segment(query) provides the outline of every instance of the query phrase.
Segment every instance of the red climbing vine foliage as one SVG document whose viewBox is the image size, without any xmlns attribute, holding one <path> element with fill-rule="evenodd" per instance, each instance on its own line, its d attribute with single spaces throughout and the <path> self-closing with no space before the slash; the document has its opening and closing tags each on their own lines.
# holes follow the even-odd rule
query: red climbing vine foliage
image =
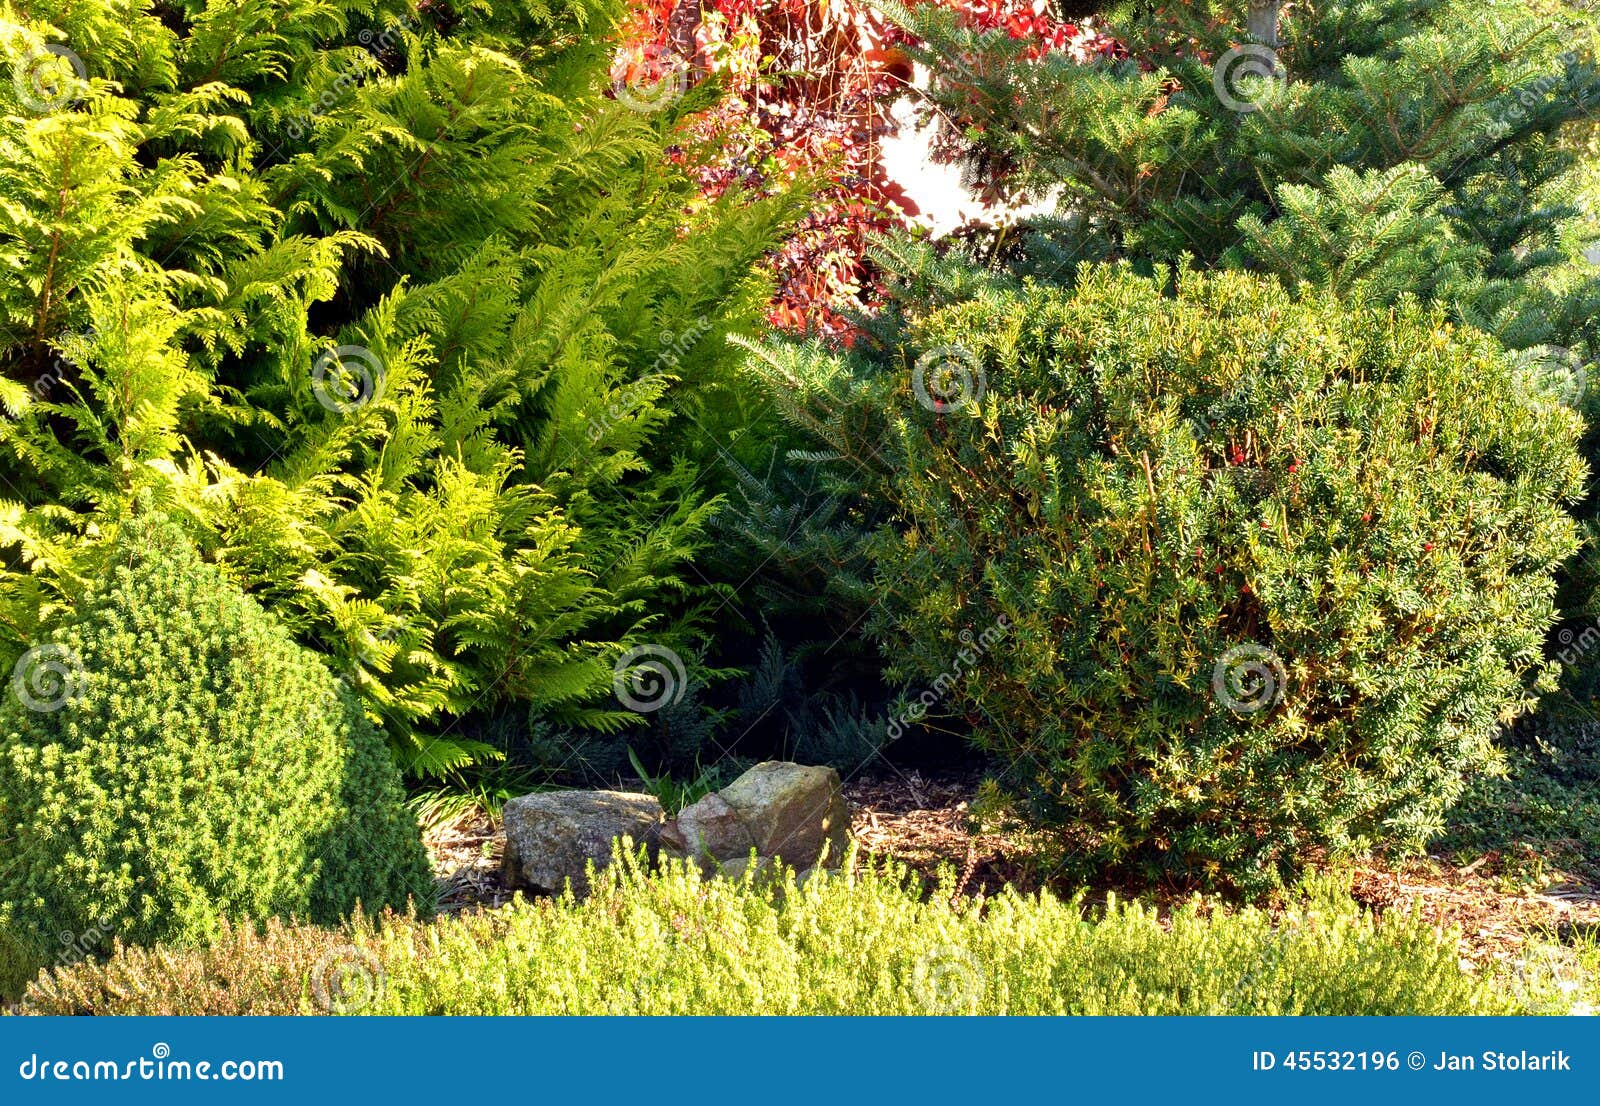
<svg viewBox="0 0 1600 1106">
<path fill-rule="evenodd" d="M 906 34 L 861 0 L 635 0 L 617 63 L 621 80 L 699 82 L 715 74 L 725 90 L 715 108 L 686 120 L 685 148 L 719 150 L 715 159 L 691 166 L 707 195 L 716 196 L 735 183 L 760 191 L 802 179 L 820 182 L 817 208 L 785 242 L 772 263 L 778 284 L 769 317 L 777 327 L 850 341 L 851 329 L 842 311 L 873 308 L 877 287 L 866 253 L 870 236 L 917 215 L 916 203 L 885 172 L 882 141 L 895 127 L 888 108 L 894 92 L 913 80 L 913 66 L 903 48 Z M 1047 0 L 921 0 L 955 5 L 980 30 L 1003 28 L 1014 38 L 1034 38 L 1040 52 L 1061 49 L 1083 60 L 1121 48 L 1097 30 L 1056 19 Z"/>
</svg>

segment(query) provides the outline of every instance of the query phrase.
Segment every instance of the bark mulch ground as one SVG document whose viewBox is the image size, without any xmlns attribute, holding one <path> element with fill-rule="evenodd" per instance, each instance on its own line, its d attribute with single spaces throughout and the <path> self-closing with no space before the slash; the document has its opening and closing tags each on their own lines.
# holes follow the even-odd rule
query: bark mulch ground
<svg viewBox="0 0 1600 1106">
<path fill-rule="evenodd" d="M 1460 866 L 1439 857 L 1418 858 L 1401 864 L 1366 862 L 1352 869 L 1352 897 L 1377 915 L 1396 910 L 1416 912 L 1433 924 L 1460 928 L 1462 958 L 1476 966 L 1515 960 L 1528 940 L 1600 939 L 1600 888 L 1572 874 L 1550 873 L 1533 885 L 1492 851 Z M 1072 890 L 1052 882 L 1049 867 L 1026 841 L 1017 836 L 974 830 L 970 809 L 980 781 L 976 775 L 907 773 L 851 781 L 844 789 L 853 810 L 853 832 L 865 853 L 907 865 L 935 887 L 942 871 L 954 880 L 951 894 L 992 895 L 1008 884 L 1030 892 L 1044 885 L 1064 894 Z M 513 896 L 499 872 L 503 839 L 497 822 L 479 811 L 433 829 L 427 840 L 440 879 L 442 911 L 504 906 Z"/>
</svg>

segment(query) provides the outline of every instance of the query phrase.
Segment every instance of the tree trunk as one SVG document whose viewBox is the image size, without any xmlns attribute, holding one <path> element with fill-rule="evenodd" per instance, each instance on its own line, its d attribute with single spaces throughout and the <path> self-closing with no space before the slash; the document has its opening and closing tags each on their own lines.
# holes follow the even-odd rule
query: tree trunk
<svg viewBox="0 0 1600 1106">
<path fill-rule="evenodd" d="M 1250 0 L 1247 18 L 1247 30 L 1251 37 L 1274 50 L 1279 46 L 1279 18 L 1282 0 Z"/>
</svg>

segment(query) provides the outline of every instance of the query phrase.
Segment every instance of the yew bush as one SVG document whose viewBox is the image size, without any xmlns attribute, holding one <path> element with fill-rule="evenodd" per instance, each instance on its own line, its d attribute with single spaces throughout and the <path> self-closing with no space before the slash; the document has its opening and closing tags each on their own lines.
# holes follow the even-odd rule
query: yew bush
<svg viewBox="0 0 1600 1106">
<path fill-rule="evenodd" d="M 876 488 L 894 514 L 868 545 L 881 597 L 870 621 L 893 678 L 909 688 L 935 688 L 944 714 L 965 715 L 1004 783 L 1042 823 L 1059 827 L 1079 877 L 1118 875 L 1261 890 L 1297 867 L 1314 848 L 1415 844 L 1436 833 L 1467 778 L 1496 764 L 1495 733 L 1553 678 L 1540 646 L 1553 619 L 1554 569 L 1576 549 L 1575 525 L 1564 509 L 1584 487 L 1577 415 L 1527 382 L 1498 344 L 1421 306 L 1356 310 L 1324 294 L 1292 295 L 1274 281 L 1237 273 L 1179 273 L 1175 290 L 1117 265 L 1082 269 L 1074 292 L 1028 285 L 908 318 L 903 345 L 779 372 L 795 392 L 833 410 L 831 426 L 861 425 L 882 468 Z"/>
</svg>

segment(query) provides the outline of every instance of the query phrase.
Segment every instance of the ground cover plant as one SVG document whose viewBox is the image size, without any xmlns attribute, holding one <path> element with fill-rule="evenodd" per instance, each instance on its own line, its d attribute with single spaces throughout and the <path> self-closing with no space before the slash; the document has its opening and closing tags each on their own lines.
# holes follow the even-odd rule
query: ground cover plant
<svg viewBox="0 0 1600 1106">
<path fill-rule="evenodd" d="M 82 964 L 35 983 L 22 1008 L 38 1014 L 349 1013 L 418 1015 L 591 1014 L 1448 1014 L 1564 1011 L 1582 996 L 1564 993 L 1553 975 L 1531 972 L 1510 989 L 1461 973 L 1451 935 L 1397 916 L 1379 925 L 1330 887 L 1317 888 L 1278 919 L 1254 908 L 1235 914 L 1193 903 L 1163 920 L 1154 910 L 1123 902 L 1087 911 L 1082 901 L 1008 893 L 984 902 L 925 896 L 900 873 L 873 869 L 807 882 L 702 881 L 692 869 L 650 874 L 624 863 L 608 869 L 592 898 L 520 903 L 503 910 L 455 917 L 428 928 L 394 918 L 335 931 L 305 929 L 234 930 L 207 952 L 125 949 L 105 964 Z"/>
</svg>

